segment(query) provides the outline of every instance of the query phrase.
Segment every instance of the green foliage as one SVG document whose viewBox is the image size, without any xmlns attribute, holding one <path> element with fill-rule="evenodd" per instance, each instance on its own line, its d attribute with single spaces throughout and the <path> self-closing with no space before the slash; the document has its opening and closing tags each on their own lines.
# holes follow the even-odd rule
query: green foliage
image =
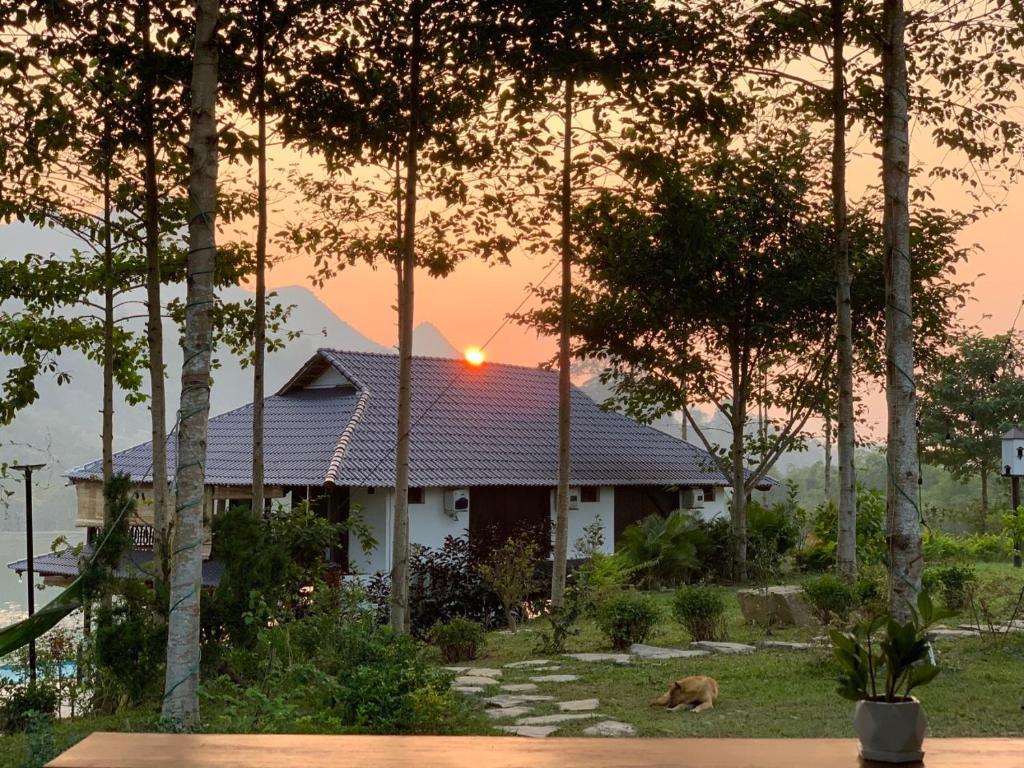
<svg viewBox="0 0 1024 768">
<path fill-rule="evenodd" d="M 428 633 L 428 639 L 430 643 L 438 648 L 445 663 L 476 659 L 486 640 L 486 631 L 482 624 L 460 617 L 454 617 L 448 621 L 435 624 Z"/>
<path fill-rule="evenodd" d="M 56 715 L 58 704 L 57 689 L 48 681 L 39 678 L 35 683 L 26 680 L 20 681 L 0 680 L 0 733 L 9 734 L 25 731 L 29 725 L 33 713 L 49 717 Z"/>
<path fill-rule="evenodd" d="M 1012 544 L 1014 553 L 1018 557 L 1020 557 L 1024 548 L 1024 505 L 1014 510 L 1004 513 L 1002 517 L 1003 531 L 1004 535 L 1009 539 Z"/>
<path fill-rule="evenodd" d="M 781 556 L 789 553 L 798 543 L 800 532 L 798 521 L 801 511 L 793 502 L 781 502 L 766 506 L 752 500 L 747 506 L 747 521 L 748 547 L 755 550 L 774 552 Z"/>
<path fill-rule="evenodd" d="M 712 587 L 699 585 L 681 586 L 674 594 L 672 603 L 674 616 L 688 631 L 693 641 L 724 640 L 725 632 L 724 616 L 725 612 L 725 603 L 719 591 Z"/>
<path fill-rule="evenodd" d="M 1005 537 L 992 534 L 970 534 L 962 536 L 956 536 L 936 530 L 926 530 L 923 537 L 922 550 L 926 561 L 931 562 L 953 561 L 974 562 L 1008 562 L 1012 554 L 1011 542 Z"/>
<path fill-rule="evenodd" d="M 837 576 L 828 573 L 803 582 L 803 592 L 815 616 L 825 625 L 836 623 L 844 624 L 848 621 L 852 612 L 858 605 L 858 596 L 855 588 Z"/>
<path fill-rule="evenodd" d="M 675 510 L 666 517 L 655 514 L 646 517 L 624 529 L 621 535 L 616 556 L 622 558 L 635 575 L 639 586 L 649 589 L 658 586 L 677 584 L 686 580 L 700 569 L 698 548 L 703 540 L 701 525 L 694 515 L 684 510 Z"/>
<path fill-rule="evenodd" d="M 621 553 L 609 554 L 594 551 L 589 560 L 580 565 L 575 574 L 575 582 L 572 587 L 578 597 L 581 612 L 586 615 L 593 616 L 597 606 L 604 597 L 620 592 L 630 586 L 635 570 Z"/>
<path fill-rule="evenodd" d="M 949 565 L 942 567 L 925 569 L 922 579 L 922 588 L 932 594 L 941 592 L 945 606 L 952 611 L 960 611 L 967 607 L 971 590 L 978 580 L 976 570 L 973 566 L 965 565 Z"/>
<path fill-rule="evenodd" d="M 650 596 L 627 591 L 606 598 L 598 606 L 595 619 L 599 628 L 616 650 L 625 650 L 635 643 L 644 643 L 661 617 L 661 611 L 658 602 Z"/>
<path fill-rule="evenodd" d="M 919 596 L 917 606 L 910 621 L 903 625 L 888 617 L 881 617 L 858 623 L 850 632 L 830 631 L 834 656 L 841 669 L 837 692 L 845 698 L 853 700 L 873 700 L 894 703 L 907 700 L 912 690 L 933 680 L 939 674 L 939 668 L 931 663 L 927 634 L 928 628 L 943 616 L 935 610 L 927 593 L 923 591 Z M 874 636 L 884 627 L 886 632 L 879 640 Z"/>
<path fill-rule="evenodd" d="M 226 642 L 242 647 L 251 647 L 255 642 L 261 626 L 287 615 L 303 600 L 300 590 L 321 581 L 326 566 L 325 551 L 337 541 L 340 531 L 338 526 L 317 515 L 304 502 L 287 510 L 279 508 L 268 517 L 254 515 L 246 507 L 233 507 L 217 517 L 213 524 L 214 555 L 224 564 L 224 574 L 216 590 L 201 602 L 203 637 L 213 652 Z"/>
<path fill-rule="evenodd" d="M 863 565 L 877 565 L 885 562 L 887 554 L 885 535 L 886 516 L 884 492 L 858 485 L 857 500 L 858 507 L 857 528 L 857 552 L 858 562 Z M 836 505 L 830 501 L 819 505 L 812 514 L 810 521 L 811 530 L 807 542 L 793 556 L 798 567 L 806 571 L 825 571 L 835 566 L 835 552 L 838 533 L 838 511 Z"/>
<path fill-rule="evenodd" d="M 537 579 L 535 573 L 537 554 L 536 538 L 529 531 L 522 534 L 506 539 L 504 543 L 492 550 L 484 563 L 479 566 L 480 575 L 486 585 L 498 596 L 505 613 L 508 628 L 514 632 L 517 627 L 517 616 L 522 613 L 524 603 L 535 588 Z"/>
<path fill-rule="evenodd" d="M 21 768 L 42 768 L 59 753 L 56 742 L 51 714 L 38 711 L 31 711 L 27 714 L 25 752 Z"/>
</svg>

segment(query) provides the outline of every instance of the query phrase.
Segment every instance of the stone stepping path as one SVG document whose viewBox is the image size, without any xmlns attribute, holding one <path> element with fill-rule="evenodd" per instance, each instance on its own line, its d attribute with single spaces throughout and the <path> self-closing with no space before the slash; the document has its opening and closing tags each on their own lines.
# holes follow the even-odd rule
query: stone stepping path
<svg viewBox="0 0 1024 768">
<path fill-rule="evenodd" d="M 499 695 L 486 698 L 483 701 L 487 706 L 505 708 L 514 707 L 527 703 L 531 703 L 553 701 L 556 697 L 548 695 Z"/>
<path fill-rule="evenodd" d="M 494 685 L 498 685 L 500 681 L 490 677 L 475 675 L 462 675 L 456 677 L 452 683 L 452 687 L 478 687 Z"/>
<path fill-rule="evenodd" d="M 534 683 L 560 683 L 575 682 L 580 678 L 576 675 L 568 674 L 553 674 L 549 675 L 542 675 L 531 677 L 530 681 Z"/>
<path fill-rule="evenodd" d="M 558 725 L 573 721 L 590 719 L 596 717 L 600 717 L 599 713 L 585 713 L 579 714 L 567 713 L 565 714 L 556 714 L 526 717 L 517 721 L 516 725 Z"/>
<path fill-rule="evenodd" d="M 527 660 L 509 663 L 503 665 L 504 668 L 509 669 L 515 669 L 533 667 L 550 665 L 552 662 L 546 659 L 533 659 L 531 660 Z"/>
<path fill-rule="evenodd" d="M 520 692 L 519 693 L 535 691 L 539 688 L 536 683 L 520 683 L 516 684 L 507 684 L 501 685 L 499 690 L 512 693 Z"/>
<path fill-rule="evenodd" d="M 629 654 L 623 653 L 573 653 L 564 655 L 570 658 L 585 663 L 598 662 L 612 662 L 620 664 L 627 664 L 631 662 L 632 658 Z"/>
<path fill-rule="evenodd" d="M 596 697 L 591 699 L 585 699 L 559 702 L 557 705 L 560 711 L 565 712 L 585 712 L 595 710 L 599 707 L 599 701 Z"/>
<path fill-rule="evenodd" d="M 493 678 L 502 676 L 502 670 L 493 668 L 477 667 L 450 666 L 443 669 L 461 675 L 468 675 L 488 677 Z"/>
<path fill-rule="evenodd" d="M 452 686 L 453 691 L 467 695 L 474 695 L 484 692 L 484 688 L 477 686 Z"/>
<path fill-rule="evenodd" d="M 770 649 L 795 650 L 809 650 L 816 647 L 809 643 L 768 640 L 758 642 L 759 647 Z"/>
<path fill-rule="evenodd" d="M 696 641 L 689 644 L 694 648 L 705 651 L 709 651 L 714 653 L 731 654 L 751 653 L 757 650 L 755 646 L 740 643 L 709 641 Z"/>
<path fill-rule="evenodd" d="M 583 730 L 583 734 L 589 736 L 616 737 L 628 737 L 635 736 L 637 732 L 635 727 L 631 724 L 610 720 L 606 720 L 587 727 Z"/>
<path fill-rule="evenodd" d="M 933 641 L 948 639 L 956 639 L 968 637 L 978 637 L 979 633 L 975 630 L 943 628 L 934 628 L 928 632 L 928 640 Z"/>
<path fill-rule="evenodd" d="M 523 737 L 538 738 L 545 738 L 558 730 L 558 726 L 540 726 L 518 725 L 500 726 L 500 730 L 510 734 Z"/>
<path fill-rule="evenodd" d="M 633 644 L 630 648 L 630 653 L 635 656 L 646 659 L 660 660 L 682 658 L 692 658 L 707 655 L 711 649 L 685 649 L 662 647 L 640 644 Z M 697 644 L 691 643 L 691 647 Z"/>
<path fill-rule="evenodd" d="M 494 708 L 485 710 L 487 715 L 493 719 L 512 719 L 522 717 L 532 712 L 532 708 L 523 706 L 510 706 L 512 707 Z"/>
</svg>

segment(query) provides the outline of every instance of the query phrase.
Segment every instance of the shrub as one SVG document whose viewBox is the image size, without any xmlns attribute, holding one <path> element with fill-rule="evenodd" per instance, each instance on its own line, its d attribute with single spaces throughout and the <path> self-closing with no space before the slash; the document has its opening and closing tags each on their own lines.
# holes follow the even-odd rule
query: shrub
<svg viewBox="0 0 1024 768">
<path fill-rule="evenodd" d="M 479 568 L 483 546 L 472 545 L 467 537 L 448 536 L 439 549 L 415 547 L 411 553 L 410 568 L 409 602 L 412 634 L 422 639 L 434 624 L 459 616 L 473 620 L 490 629 L 499 623 L 502 612 L 500 600 L 483 580 Z M 367 589 L 370 602 L 376 606 L 378 621 L 387 622 L 390 581 L 386 574 L 377 574 L 370 581 Z"/>
<path fill-rule="evenodd" d="M 958 561 L 973 562 L 1006 562 L 1012 557 L 1012 542 L 1007 538 L 994 534 L 971 534 L 963 536 L 956 536 L 937 530 L 927 530 L 923 538 L 923 551 L 925 559 L 930 562 Z"/>
<path fill-rule="evenodd" d="M 34 682 L 22 682 L 0 681 L 0 733 L 9 734 L 25 731 L 31 720 L 30 713 L 36 713 L 49 717 L 56 713 L 58 702 L 57 692 L 54 686 L 43 680 L 38 680 Z"/>
<path fill-rule="evenodd" d="M 791 551 L 797 544 L 800 533 L 796 518 L 801 515 L 793 502 L 780 502 L 767 507 L 752 500 L 747 509 L 747 525 L 748 549 L 753 551 L 770 552 L 781 556 Z"/>
<path fill-rule="evenodd" d="M 934 583 L 930 586 L 930 590 L 933 594 L 937 588 L 942 591 L 943 600 L 947 608 L 953 611 L 960 611 L 967 607 L 969 600 L 969 591 L 977 581 L 977 575 L 974 567 L 961 565 L 950 565 L 934 569 Z"/>
<path fill-rule="evenodd" d="M 885 536 L 886 522 L 885 497 L 883 491 L 858 487 L 857 494 L 857 554 L 858 562 L 869 565 L 884 563 L 887 553 Z M 809 548 L 825 547 L 831 549 L 831 559 L 824 559 L 825 549 L 819 549 L 811 555 L 803 555 L 804 564 L 810 559 L 815 567 L 806 570 L 826 570 L 834 565 L 835 545 L 838 535 L 838 512 L 835 503 L 828 502 L 818 506 L 812 515 Z"/>
<path fill-rule="evenodd" d="M 54 733 L 53 721 L 50 715 L 35 711 L 30 711 L 27 715 L 24 759 L 22 763 L 22 768 L 42 768 L 59 754 Z"/>
<path fill-rule="evenodd" d="M 724 623 L 725 603 L 720 593 L 714 588 L 707 586 L 682 586 L 675 593 L 673 599 L 673 610 L 675 618 L 686 628 L 694 641 L 712 640 L 720 640 L 724 638 Z"/>
<path fill-rule="evenodd" d="M 794 564 L 800 571 L 818 573 L 830 570 L 836 564 L 836 541 L 820 542 L 815 541 L 804 546 L 794 552 L 793 557 Z"/>
<path fill-rule="evenodd" d="M 652 597 L 631 592 L 624 592 L 607 598 L 599 605 L 596 614 L 597 625 L 616 650 L 626 650 L 631 644 L 644 642 L 658 621 L 661 613 L 658 604 Z"/>
<path fill-rule="evenodd" d="M 701 521 L 701 527 L 703 535 L 699 543 L 699 558 L 701 562 L 701 571 L 704 577 L 719 580 L 731 579 L 734 571 L 734 539 L 730 520 L 725 517 L 717 517 L 706 521 Z"/>
<path fill-rule="evenodd" d="M 535 538 L 530 532 L 509 538 L 489 554 L 486 561 L 479 566 L 480 575 L 484 582 L 497 596 L 505 613 L 506 621 L 509 629 L 514 632 L 517 627 L 517 614 L 521 614 L 525 601 L 534 589 L 535 581 L 535 563 L 537 559 L 537 546 Z"/>
<path fill-rule="evenodd" d="M 481 624 L 462 617 L 455 617 L 446 622 L 439 622 L 432 627 L 428 636 L 430 643 L 438 647 L 443 660 L 447 662 L 454 662 L 476 659 L 485 642 L 486 630 Z"/>
<path fill-rule="evenodd" d="M 888 614 L 888 575 L 883 565 L 868 565 L 860 568 L 855 585 L 856 598 L 858 606 L 862 613 L 872 617 Z"/>
<path fill-rule="evenodd" d="M 849 620 L 850 614 L 857 606 L 858 602 L 856 592 L 852 586 L 833 574 L 825 574 L 816 578 L 805 581 L 803 585 L 803 591 L 814 614 L 823 624 L 828 625 L 834 622 L 845 623 Z"/>
<path fill-rule="evenodd" d="M 703 539 L 703 530 L 695 515 L 683 510 L 676 510 L 666 517 L 651 515 L 629 526 L 622 532 L 617 554 L 623 558 L 636 575 L 640 586 L 646 588 L 677 584 L 685 580 L 700 568 L 699 547 Z"/>
</svg>

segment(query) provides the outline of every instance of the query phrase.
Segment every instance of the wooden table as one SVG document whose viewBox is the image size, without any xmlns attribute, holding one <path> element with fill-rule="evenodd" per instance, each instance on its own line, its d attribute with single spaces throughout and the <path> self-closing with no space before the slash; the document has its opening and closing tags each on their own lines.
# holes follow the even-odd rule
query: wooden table
<svg viewBox="0 0 1024 768">
<path fill-rule="evenodd" d="M 870 765 L 859 760 L 854 739 L 643 739 L 561 738 L 536 739 L 509 737 L 237 735 L 197 735 L 94 733 L 50 763 L 49 768 L 767 768 L 847 768 Z M 1024 739 L 926 739 L 925 768 L 1024 768 Z"/>
</svg>

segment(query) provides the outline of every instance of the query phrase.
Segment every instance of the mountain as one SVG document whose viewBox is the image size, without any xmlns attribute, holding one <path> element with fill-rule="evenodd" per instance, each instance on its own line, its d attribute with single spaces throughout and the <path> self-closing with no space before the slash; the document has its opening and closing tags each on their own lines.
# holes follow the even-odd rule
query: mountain
<svg viewBox="0 0 1024 768">
<path fill-rule="evenodd" d="M 462 353 L 453 346 L 435 325 L 429 322 L 422 322 L 413 329 L 413 346 L 414 354 L 424 356 L 457 359 L 463 357 Z"/>
</svg>

